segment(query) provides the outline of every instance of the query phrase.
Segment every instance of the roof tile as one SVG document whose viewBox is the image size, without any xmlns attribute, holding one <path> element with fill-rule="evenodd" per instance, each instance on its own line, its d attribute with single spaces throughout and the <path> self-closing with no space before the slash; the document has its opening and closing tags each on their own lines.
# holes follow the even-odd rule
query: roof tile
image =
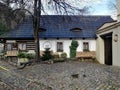
<svg viewBox="0 0 120 90">
<path fill-rule="evenodd" d="M 62 38 L 95 38 L 96 36 L 96 34 L 95 34 L 98 28 L 104 24 L 104 23 L 108 22 L 112 22 L 114 20 L 109 16 L 73 16 L 57 15 L 45 15 L 41 16 L 41 22 L 40 24 L 42 28 L 46 29 L 46 31 L 44 32 L 39 32 L 39 38 L 59 38 L 57 37 Z M 32 19 L 30 16 L 29 18 L 25 20 L 14 29 L 0 36 L 0 38 L 33 38 L 33 28 Z M 74 32 L 70 30 L 73 28 L 81 28 L 82 30 L 78 32 Z"/>
</svg>

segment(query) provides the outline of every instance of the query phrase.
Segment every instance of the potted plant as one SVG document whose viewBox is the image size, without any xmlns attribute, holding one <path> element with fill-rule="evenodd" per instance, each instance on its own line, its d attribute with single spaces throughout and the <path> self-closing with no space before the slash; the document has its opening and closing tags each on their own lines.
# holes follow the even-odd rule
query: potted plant
<svg viewBox="0 0 120 90">
<path fill-rule="evenodd" d="M 44 61 L 48 61 L 53 58 L 52 54 L 51 53 L 50 48 L 46 48 L 42 57 L 43 62 Z"/>
<path fill-rule="evenodd" d="M 27 54 L 27 57 L 29 61 L 28 64 L 30 65 L 33 61 L 35 58 L 35 54 L 31 53 Z"/>
<path fill-rule="evenodd" d="M 27 57 L 27 53 L 23 52 L 19 52 L 21 53 L 18 53 L 17 58 L 18 56 L 18 60 L 17 65 L 19 69 L 20 67 L 20 69 L 25 67 L 26 65 L 29 61 Z"/>
</svg>

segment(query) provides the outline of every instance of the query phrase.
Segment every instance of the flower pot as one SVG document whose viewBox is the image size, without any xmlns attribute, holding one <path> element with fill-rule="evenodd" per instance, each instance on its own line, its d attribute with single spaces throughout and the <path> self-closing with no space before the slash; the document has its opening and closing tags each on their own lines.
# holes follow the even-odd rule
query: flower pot
<svg viewBox="0 0 120 90">
<path fill-rule="evenodd" d="M 17 67 L 20 69 L 24 68 L 29 61 L 28 58 L 18 58 Z"/>
</svg>

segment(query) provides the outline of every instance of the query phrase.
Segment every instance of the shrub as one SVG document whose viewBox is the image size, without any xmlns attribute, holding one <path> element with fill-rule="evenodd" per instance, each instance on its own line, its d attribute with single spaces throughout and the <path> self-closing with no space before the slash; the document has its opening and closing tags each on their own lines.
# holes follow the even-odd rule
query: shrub
<svg viewBox="0 0 120 90">
<path fill-rule="evenodd" d="M 0 22 L 0 35 L 3 34 L 8 31 L 8 29 L 6 25 Z"/>
<path fill-rule="evenodd" d="M 67 58 L 67 54 L 64 52 L 62 53 L 61 54 L 61 58 Z"/>
<path fill-rule="evenodd" d="M 5 53 L 7 52 L 4 50 L 3 49 L 0 53 L 6 54 Z"/>
<path fill-rule="evenodd" d="M 78 45 L 79 45 L 77 41 L 73 40 L 71 43 L 70 50 L 70 58 L 74 58 L 76 56 L 76 52 Z"/>
<path fill-rule="evenodd" d="M 27 58 L 30 59 L 34 59 L 35 58 L 35 54 L 27 54 Z"/>
<path fill-rule="evenodd" d="M 55 54 L 54 53 L 53 58 L 59 58 L 59 54 Z"/>
<path fill-rule="evenodd" d="M 21 53 L 18 53 L 17 57 L 18 55 L 18 58 L 27 58 L 27 53 L 23 52 L 19 52 Z"/>
<path fill-rule="evenodd" d="M 46 48 L 42 57 L 41 57 L 43 61 L 49 60 L 53 58 L 52 54 L 51 56 L 51 51 L 49 51 L 49 48 Z"/>
</svg>

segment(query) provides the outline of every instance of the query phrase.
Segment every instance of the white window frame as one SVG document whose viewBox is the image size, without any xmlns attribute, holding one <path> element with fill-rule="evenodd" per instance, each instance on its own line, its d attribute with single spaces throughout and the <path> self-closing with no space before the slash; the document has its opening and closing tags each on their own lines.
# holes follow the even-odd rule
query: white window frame
<svg viewBox="0 0 120 90">
<path fill-rule="evenodd" d="M 63 42 L 61 41 L 57 41 L 56 46 L 57 50 L 55 51 L 59 52 L 63 52 Z M 58 48 L 58 43 L 62 43 L 62 46 L 59 46 Z"/>
<path fill-rule="evenodd" d="M 27 46 L 26 43 L 18 43 L 18 50 L 25 51 L 27 50 Z"/>
<path fill-rule="evenodd" d="M 83 52 L 88 51 L 90 51 L 90 47 L 89 49 L 90 43 L 88 42 L 83 42 L 83 47 Z M 88 45 L 84 46 L 86 43 Z"/>
<path fill-rule="evenodd" d="M 6 48 L 7 46 L 7 51 L 12 51 L 13 50 L 12 47 L 12 43 L 7 43 Z"/>
</svg>

